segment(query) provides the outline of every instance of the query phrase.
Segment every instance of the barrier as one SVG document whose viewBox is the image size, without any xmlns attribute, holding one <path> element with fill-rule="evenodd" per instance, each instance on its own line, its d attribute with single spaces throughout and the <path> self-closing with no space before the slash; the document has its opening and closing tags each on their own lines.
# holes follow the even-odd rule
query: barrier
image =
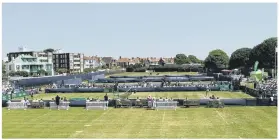
<svg viewBox="0 0 279 140">
<path fill-rule="evenodd" d="M 126 92 L 128 89 L 135 90 L 138 92 L 155 92 L 172 91 L 205 91 L 206 89 L 206 87 L 202 87 L 191 86 L 187 87 L 154 87 L 148 88 L 150 87 L 131 88 L 131 87 L 127 88 L 118 88 L 118 91 L 121 92 Z M 48 93 L 83 93 L 90 92 L 88 93 L 97 92 L 104 92 L 104 88 L 59 88 L 55 89 L 45 89 L 45 92 Z M 221 89 L 218 87 L 209 87 L 211 91 L 218 91 Z"/>
<path fill-rule="evenodd" d="M 7 106 L 8 110 L 15 109 L 22 109 L 26 110 L 27 108 L 26 104 L 23 102 L 8 102 L 8 108 Z"/>
<path fill-rule="evenodd" d="M 16 85 L 21 86 L 34 86 L 39 85 L 52 84 L 58 81 L 72 79 L 81 78 L 83 80 L 97 80 L 97 78 L 95 77 L 101 78 L 99 77 L 104 77 L 104 75 L 108 74 L 112 74 L 126 72 L 123 70 L 112 70 L 108 71 L 104 71 L 92 73 L 81 74 L 62 76 L 63 75 L 56 76 L 52 76 L 40 77 L 17 80 L 16 83 Z"/>
<path fill-rule="evenodd" d="M 70 105 L 69 107 L 70 102 L 60 102 L 58 108 L 58 109 L 69 110 L 69 109 Z M 50 109 L 57 109 L 57 106 L 55 102 L 51 102 L 49 103 L 50 105 Z"/>
<path fill-rule="evenodd" d="M 101 109 L 105 110 L 108 109 L 108 101 L 96 101 L 92 102 L 86 102 L 86 110 L 93 109 Z"/>
<path fill-rule="evenodd" d="M 277 106 L 277 98 L 274 98 L 274 99 L 271 103 L 269 98 L 265 98 L 261 99 L 257 98 L 249 98 L 247 99 L 244 98 L 240 99 L 221 99 L 219 100 L 225 104 L 223 105 L 236 106 L 267 106 L 265 105 L 273 106 Z M 70 106 L 73 107 L 73 106 L 78 107 L 85 107 L 86 105 L 86 101 L 84 100 L 71 100 L 70 102 Z M 201 98 L 203 99 L 198 99 L 200 106 L 207 105 L 210 99 L 209 99 Z M 139 105 L 143 106 L 148 106 L 148 100 L 146 99 L 140 99 L 140 103 Z M 183 106 L 184 100 L 186 99 L 173 99 L 174 101 L 178 101 L 178 106 Z M 129 99 L 128 103 L 131 105 L 138 105 L 137 103 L 136 100 L 138 99 Z M 109 102 L 108 106 L 113 107 L 118 103 L 114 100 L 109 100 Z M 46 106 L 50 107 L 51 100 L 44 100 Z M 6 107 L 8 106 L 7 101 L 2 100 L 2 107 Z M 13 102 L 20 102 L 20 100 L 13 100 Z M 54 109 L 57 109 L 57 106 L 55 105 Z M 190 100 L 195 100 L 193 99 L 187 99 Z M 121 100 L 118 101 L 121 103 Z M 124 104 L 126 103 L 124 102 L 123 102 Z"/>
<path fill-rule="evenodd" d="M 156 103 L 155 101 L 155 106 L 156 110 L 163 109 L 175 109 L 176 110 L 178 102 L 176 101 L 170 101 L 164 102 L 166 101 L 162 102 L 158 101 Z"/>
</svg>

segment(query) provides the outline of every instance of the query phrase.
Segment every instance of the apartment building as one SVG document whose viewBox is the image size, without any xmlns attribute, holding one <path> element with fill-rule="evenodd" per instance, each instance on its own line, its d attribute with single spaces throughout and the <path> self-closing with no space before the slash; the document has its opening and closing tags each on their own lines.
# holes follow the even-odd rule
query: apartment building
<svg viewBox="0 0 279 140">
<path fill-rule="evenodd" d="M 53 60 L 54 70 L 57 71 L 59 70 L 57 69 L 65 69 L 70 73 L 74 73 L 83 72 L 84 68 L 84 54 L 78 53 L 54 53 L 53 56 Z"/>
<path fill-rule="evenodd" d="M 89 68 L 96 68 L 102 66 L 101 60 L 102 59 L 96 56 L 94 56 L 86 57 L 84 55 L 84 69 Z"/>
<path fill-rule="evenodd" d="M 45 58 L 41 57 L 34 57 L 34 56 L 22 54 L 15 58 L 13 56 L 10 61 L 6 63 L 6 72 L 7 74 L 11 72 L 24 71 L 28 72 L 30 76 L 31 75 L 38 74 L 39 70 L 43 70 L 48 73 L 46 74 L 49 75 L 54 75 L 52 58 L 50 57 L 47 58 L 47 61 L 45 61 Z"/>
</svg>

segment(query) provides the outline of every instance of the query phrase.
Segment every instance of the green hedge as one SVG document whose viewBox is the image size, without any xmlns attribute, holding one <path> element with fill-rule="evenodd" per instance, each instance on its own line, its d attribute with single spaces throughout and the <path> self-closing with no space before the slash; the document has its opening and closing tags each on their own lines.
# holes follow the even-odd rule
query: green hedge
<svg viewBox="0 0 279 140">
<path fill-rule="evenodd" d="M 191 65 L 183 65 L 171 64 L 167 64 L 163 66 L 161 65 L 152 65 L 148 67 L 140 67 L 139 65 L 135 65 L 129 66 L 130 67 L 126 68 L 126 72 L 145 72 L 147 70 L 154 70 L 156 72 L 170 72 L 174 71 L 183 72 L 200 72 L 204 71 L 204 70 L 203 66 Z"/>
<path fill-rule="evenodd" d="M 167 72 L 171 71 L 186 72 L 199 72 L 203 71 L 203 66 L 191 65 L 181 65 L 171 64 L 167 64 L 163 66 L 159 65 L 155 66 L 151 66 L 147 69 L 150 70 L 155 70 L 157 72 Z"/>
</svg>

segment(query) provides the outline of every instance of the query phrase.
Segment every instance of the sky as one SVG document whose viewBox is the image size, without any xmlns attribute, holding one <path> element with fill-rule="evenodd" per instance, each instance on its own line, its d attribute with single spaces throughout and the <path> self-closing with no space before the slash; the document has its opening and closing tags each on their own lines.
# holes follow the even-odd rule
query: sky
<svg viewBox="0 0 279 140">
<path fill-rule="evenodd" d="M 3 58 L 9 52 L 14 52 L 18 51 L 18 47 L 23 46 L 31 50 L 38 51 L 50 48 L 57 49 L 61 49 L 65 52 L 70 52 L 83 53 L 87 56 L 111 56 L 117 58 L 120 56 L 125 57 L 175 57 L 176 54 L 183 53 L 187 55 L 194 55 L 201 59 L 205 59 L 210 51 L 214 49 L 222 49 L 230 56 L 232 52 L 239 48 L 246 47 L 251 48 L 260 43 L 264 40 L 271 37 L 277 37 L 277 4 L 265 4 L 261 3 L 257 4 L 231 4 L 227 3 L 221 4 L 192 4 L 188 3 L 178 4 L 165 4 L 161 3 L 153 4 L 149 3 L 133 4 L 116 3 L 104 4 L 99 3 L 83 4 L 13 4 L 2 4 L 2 28 L 3 33 L 2 54 Z"/>
</svg>

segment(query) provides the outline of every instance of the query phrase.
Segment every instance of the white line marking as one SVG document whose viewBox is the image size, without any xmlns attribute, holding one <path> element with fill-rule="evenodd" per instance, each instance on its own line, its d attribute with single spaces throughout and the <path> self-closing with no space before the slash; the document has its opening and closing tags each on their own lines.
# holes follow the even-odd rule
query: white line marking
<svg viewBox="0 0 279 140">
<path fill-rule="evenodd" d="M 161 125 L 160 136 L 162 136 L 163 127 L 165 118 L 165 110 L 162 118 Z"/>
<path fill-rule="evenodd" d="M 217 113 L 224 121 L 226 124 L 229 124 L 225 119 L 219 112 L 217 109 L 214 109 Z"/>
<path fill-rule="evenodd" d="M 84 131 L 82 131 L 76 131 L 76 133 L 80 133 Z"/>
<path fill-rule="evenodd" d="M 162 124 L 163 124 L 165 117 L 165 110 L 163 116 L 162 120 Z"/>
<path fill-rule="evenodd" d="M 92 125 L 83 125 L 86 127 L 90 126 Z"/>
<path fill-rule="evenodd" d="M 112 108 L 111 108 L 105 112 L 97 118 L 91 121 L 90 124 L 92 124 L 96 121 L 98 120 L 109 112 Z M 81 133 L 85 131 L 83 131 L 78 133 L 76 130 L 76 133 L 75 133 L 68 138 L 74 138 L 80 134 Z"/>
</svg>

